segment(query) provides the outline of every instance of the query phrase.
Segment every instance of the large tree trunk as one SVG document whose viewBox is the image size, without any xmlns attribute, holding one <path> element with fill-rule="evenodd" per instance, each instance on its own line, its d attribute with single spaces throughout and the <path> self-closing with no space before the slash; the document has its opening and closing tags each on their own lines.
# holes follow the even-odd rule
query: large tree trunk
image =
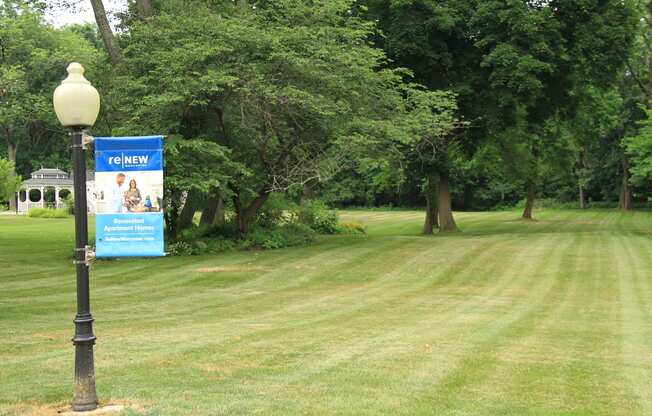
<svg viewBox="0 0 652 416">
<path fill-rule="evenodd" d="M 531 220 L 535 202 L 535 185 L 534 181 L 528 181 L 528 189 L 526 202 L 524 210 L 522 215 L 522 219 Z"/>
<path fill-rule="evenodd" d="M 108 55 L 113 65 L 117 65 L 121 60 L 121 52 L 119 47 L 116 42 L 115 38 L 110 26 L 102 0 L 90 0 L 94 13 L 97 26 L 102 38 Z"/>
<path fill-rule="evenodd" d="M 439 176 L 438 208 L 439 224 L 439 232 L 451 232 L 458 231 L 453 215 L 451 198 L 449 186 L 449 180 L 448 173 L 441 173 Z"/>
<path fill-rule="evenodd" d="M 216 191 L 215 195 L 209 198 L 206 203 L 206 206 L 202 212 L 200 220 L 200 225 L 205 225 L 209 226 L 216 225 L 223 225 L 225 222 L 225 216 L 224 201 L 219 191 Z"/>
<path fill-rule="evenodd" d="M 579 201 L 580 209 L 585 209 L 586 205 L 586 201 L 584 189 L 583 185 L 581 183 L 578 185 L 579 189 Z"/>
<path fill-rule="evenodd" d="M 240 238 L 243 238 L 247 236 L 255 222 L 258 210 L 259 210 L 269 197 L 269 192 L 261 191 L 256 198 L 252 201 L 248 207 L 243 207 L 239 192 L 236 192 L 234 198 L 234 203 L 236 211 L 236 216 L 238 233 Z"/>
<path fill-rule="evenodd" d="M 202 197 L 194 192 L 190 191 L 187 195 L 185 203 L 179 215 L 177 222 L 177 232 L 191 227 L 193 223 L 193 219 L 196 212 L 200 206 L 202 201 Z"/>
<path fill-rule="evenodd" d="M 8 159 L 13 165 L 13 169 L 12 176 L 15 177 L 16 173 L 15 166 L 16 168 L 17 145 L 14 143 L 7 141 L 7 147 Z M 9 209 L 12 211 L 16 211 L 17 209 L 16 199 L 14 195 L 9 198 Z"/>
<path fill-rule="evenodd" d="M 314 184 L 309 181 L 303 184 L 303 188 L 302 193 L 301 200 L 304 201 L 310 200 L 315 198 L 315 193 L 313 189 Z"/>
<path fill-rule="evenodd" d="M 632 207 L 632 191 L 630 181 L 629 168 L 629 164 L 628 160 L 624 157 L 622 167 L 623 165 L 623 171 L 621 188 L 620 192 L 619 199 L 618 209 L 626 211 L 630 210 Z"/>
<path fill-rule="evenodd" d="M 136 4 L 139 17 L 142 19 L 149 17 L 153 15 L 153 10 L 151 0 L 136 0 Z"/>
<path fill-rule="evenodd" d="M 439 228 L 437 202 L 438 194 L 437 179 L 436 174 L 429 173 L 426 178 L 426 187 L 425 191 L 426 203 L 426 215 L 423 228 L 423 234 L 428 235 L 433 234 L 434 228 Z"/>
<path fill-rule="evenodd" d="M 176 240 L 177 236 L 177 222 L 179 214 L 179 206 L 177 198 L 171 195 L 169 198 L 169 203 L 168 207 L 164 211 L 164 216 L 166 225 L 167 235 L 167 239 L 172 241 Z"/>
</svg>

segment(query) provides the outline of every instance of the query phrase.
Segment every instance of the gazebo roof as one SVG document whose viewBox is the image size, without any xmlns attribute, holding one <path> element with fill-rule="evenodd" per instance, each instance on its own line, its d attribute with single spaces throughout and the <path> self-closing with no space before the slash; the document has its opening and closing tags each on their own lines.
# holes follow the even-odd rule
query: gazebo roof
<svg viewBox="0 0 652 416">
<path fill-rule="evenodd" d="M 41 168 L 31 173 L 31 178 L 23 181 L 22 186 L 25 187 L 39 187 L 50 186 L 71 187 L 75 184 L 71 175 L 61 169 L 55 168 Z M 87 181 L 94 181 L 94 171 L 87 171 L 86 173 Z"/>
<path fill-rule="evenodd" d="M 27 180 L 23 181 L 22 185 L 25 186 L 68 186 L 73 187 L 73 180 L 69 178 L 32 178 Z"/>
<path fill-rule="evenodd" d="M 69 177 L 68 173 L 60 169 L 56 168 L 41 168 L 31 173 L 32 178 L 39 176 L 47 177 L 54 176 L 55 178 L 58 176 L 64 175 L 66 178 Z"/>
<path fill-rule="evenodd" d="M 25 187 L 58 186 L 65 187 L 72 187 L 74 182 L 68 173 L 58 168 L 41 168 L 31 173 L 31 178 L 23 181 L 22 186 Z"/>
</svg>

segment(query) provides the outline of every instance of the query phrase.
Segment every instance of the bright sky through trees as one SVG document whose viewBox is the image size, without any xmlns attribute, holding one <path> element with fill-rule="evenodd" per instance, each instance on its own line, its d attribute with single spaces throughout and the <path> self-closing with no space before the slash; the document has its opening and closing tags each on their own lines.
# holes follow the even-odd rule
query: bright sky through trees
<svg viewBox="0 0 652 416">
<path fill-rule="evenodd" d="M 47 20 L 55 26 L 59 27 L 70 24 L 91 23 L 95 22 L 92 8 L 89 1 L 82 1 L 72 9 L 49 10 Z M 104 0 L 104 4 L 110 19 L 114 13 L 124 10 L 126 7 L 126 1 L 122 0 Z"/>
</svg>

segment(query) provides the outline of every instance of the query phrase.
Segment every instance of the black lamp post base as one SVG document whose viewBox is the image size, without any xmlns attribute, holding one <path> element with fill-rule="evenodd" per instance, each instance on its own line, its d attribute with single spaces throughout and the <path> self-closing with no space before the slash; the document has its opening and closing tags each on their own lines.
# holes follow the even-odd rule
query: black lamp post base
<svg viewBox="0 0 652 416">
<path fill-rule="evenodd" d="M 78 343 L 75 346 L 75 374 L 74 397 L 72 407 L 74 411 L 86 411 L 95 410 L 98 405 L 95 382 L 93 355 L 93 341 Z"/>
<path fill-rule="evenodd" d="M 81 404 L 74 404 L 73 402 L 72 408 L 74 412 L 89 412 L 97 409 L 99 404 L 95 403 L 83 405 Z"/>
</svg>

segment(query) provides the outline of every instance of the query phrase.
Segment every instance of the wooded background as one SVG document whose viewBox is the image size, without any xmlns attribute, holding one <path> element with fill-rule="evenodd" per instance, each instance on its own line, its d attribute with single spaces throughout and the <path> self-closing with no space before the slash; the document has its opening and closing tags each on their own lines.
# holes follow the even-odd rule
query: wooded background
<svg viewBox="0 0 652 416">
<path fill-rule="evenodd" d="M 44 14 L 64 8 L 76 9 L 83 2 L 74 0 L 42 1 L 5 1 L 0 7 L 0 135 L 5 144 L 0 154 L 5 160 L 5 184 L 15 173 L 24 177 L 40 166 L 70 169 L 69 143 L 52 110 L 51 95 L 70 61 L 80 62 L 102 98 L 101 114 L 91 134 L 104 136 L 166 134 L 166 215 L 169 237 L 193 226 L 192 217 L 201 210 L 201 224 L 221 224 L 230 210 L 237 235 L 247 236 L 273 194 L 295 201 L 318 199 L 332 207 L 365 206 L 426 206 L 424 233 L 457 229 L 452 210 L 483 210 L 520 205 L 525 219 L 532 217 L 536 199 L 545 203 L 630 209 L 647 204 L 652 186 L 652 129 L 650 105 L 652 86 L 651 2 L 640 0 L 168 0 L 131 0 L 125 12 L 108 17 L 101 0 L 91 0 L 97 23 L 55 27 L 45 23 Z"/>
</svg>

